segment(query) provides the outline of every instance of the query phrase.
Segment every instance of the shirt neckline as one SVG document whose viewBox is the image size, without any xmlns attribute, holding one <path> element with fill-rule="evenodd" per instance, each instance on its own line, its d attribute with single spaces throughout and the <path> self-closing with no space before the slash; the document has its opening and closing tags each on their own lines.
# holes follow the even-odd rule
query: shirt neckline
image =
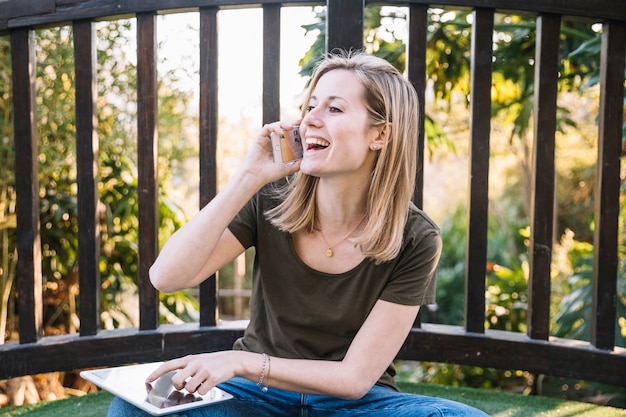
<svg viewBox="0 0 626 417">
<path fill-rule="evenodd" d="M 296 259 L 298 264 L 309 271 L 313 273 L 333 278 L 340 278 L 349 277 L 355 274 L 359 270 L 363 268 L 370 260 L 366 257 L 360 262 L 352 268 L 346 271 L 338 273 L 330 273 L 318 270 L 310 266 L 301 259 L 295 248 L 292 234 L 285 232 L 287 236 L 289 250 L 292 256 Z"/>
</svg>

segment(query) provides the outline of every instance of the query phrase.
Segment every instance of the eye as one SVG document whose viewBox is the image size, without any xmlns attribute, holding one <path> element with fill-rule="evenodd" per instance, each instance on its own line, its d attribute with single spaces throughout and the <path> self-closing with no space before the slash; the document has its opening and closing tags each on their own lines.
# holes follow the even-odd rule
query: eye
<svg viewBox="0 0 626 417">
<path fill-rule="evenodd" d="M 312 111 L 315 107 L 316 106 L 310 105 L 306 107 L 306 112 L 308 113 Z"/>
<path fill-rule="evenodd" d="M 329 109 L 330 112 L 333 113 L 338 113 L 343 112 L 338 107 L 330 106 Z"/>
</svg>

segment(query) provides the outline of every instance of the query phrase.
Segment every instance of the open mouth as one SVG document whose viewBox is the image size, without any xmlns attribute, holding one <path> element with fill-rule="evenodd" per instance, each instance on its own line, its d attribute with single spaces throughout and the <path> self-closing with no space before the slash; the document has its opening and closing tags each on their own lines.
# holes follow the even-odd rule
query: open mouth
<svg viewBox="0 0 626 417">
<path fill-rule="evenodd" d="M 330 144 L 331 143 L 323 139 L 315 138 L 307 138 L 306 141 L 307 146 L 307 150 L 318 150 L 327 148 Z"/>
</svg>

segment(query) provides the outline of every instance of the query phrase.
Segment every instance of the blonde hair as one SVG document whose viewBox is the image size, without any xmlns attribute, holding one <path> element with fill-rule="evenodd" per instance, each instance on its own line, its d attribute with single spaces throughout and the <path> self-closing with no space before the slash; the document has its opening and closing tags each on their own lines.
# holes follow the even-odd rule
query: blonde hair
<svg viewBox="0 0 626 417">
<path fill-rule="evenodd" d="M 381 150 L 375 162 L 367 195 L 367 220 L 362 234 L 350 241 L 360 246 L 365 256 L 378 264 L 395 258 L 401 250 L 404 229 L 415 184 L 417 152 L 418 120 L 418 99 L 414 88 L 398 70 L 385 60 L 362 52 L 341 52 L 327 55 L 317 66 L 305 102 L 304 110 L 320 78 L 329 71 L 340 69 L 351 71 L 363 83 L 364 103 L 369 115 L 369 122 L 372 127 L 387 125 L 390 134 L 388 142 Z M 265 212 L 268 219 L 281 230 L 291 233 L 301 230 L 312 232 L 317 229 L 316 209 L 316 190 L 319 178 L 297 172 L 277 192 L 282 202 L 274 208 Z"/>
</svg>

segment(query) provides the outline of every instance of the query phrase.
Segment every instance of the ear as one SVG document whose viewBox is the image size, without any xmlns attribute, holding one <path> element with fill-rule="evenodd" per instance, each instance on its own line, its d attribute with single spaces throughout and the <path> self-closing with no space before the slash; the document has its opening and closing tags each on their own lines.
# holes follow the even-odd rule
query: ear
<svg viewBox="0 0 626 417">
<path fill-rule="evenodd" d="M 390 123 L 386 123 L 382 125 L 375 128 L 378 133 L 376 137 L 369 146 L 371 150 L 377 151 L 383 148 L 391 139 L 391 128 L 392 128 Z"/>
</svg>

